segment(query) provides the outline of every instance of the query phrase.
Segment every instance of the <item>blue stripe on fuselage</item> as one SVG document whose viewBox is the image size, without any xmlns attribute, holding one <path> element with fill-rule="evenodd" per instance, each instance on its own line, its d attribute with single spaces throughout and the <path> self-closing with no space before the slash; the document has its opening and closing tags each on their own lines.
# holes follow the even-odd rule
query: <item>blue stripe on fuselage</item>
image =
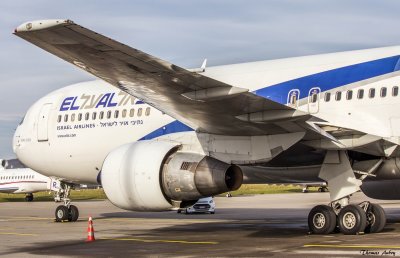
<svg viewBox="0 0 400 258">
<path fill-rule="evenodd" d="M 174 121 L 148 134 L 140 139 L 138 140 L 148 140 L 159 137 L 165 135 L 173 133 L 190 131 L 194 131 L 193 129 L 180 122 L 177 120 Z"/>
<path fill-rule="evenodd" d="M 400 55 L 391 57 L 375 60 L 335 69 L 307 76 L 284 82 L 260 89 L 254 92 L 256 94 L 282 104 L 287 104 L 288 93 L 292 90 L 297 88 L 300 92 L 300 99 L 307 97 L 310 89 L 314 87 L 319 87 L 322 92 L 328 90 L 346 85 L 352 83 L 383 75 L 400 70 Z M 141 138 L 140 140 L 148 140 L 171 133 L 190 131 L 194 130 L 178 121 L 175 121 L 156 130 Z"/>
<path fill-rule="evenodd" d="M 261 96 L 282 104 L 287 104 L 287 98 L 290 90 L 297 89 L 300 91 L 300 99 L 307 97 L 311 88 L 316 87 L 320 88 L 322 92 L 328 90 L 371 78 L 400 70 L 400 61 L 399 56 L 391 57 L 375 60 L 335 69 L 307 76 L 280 83 L 264 88 L 255 91 L 254 93 Z"/>
</svg>

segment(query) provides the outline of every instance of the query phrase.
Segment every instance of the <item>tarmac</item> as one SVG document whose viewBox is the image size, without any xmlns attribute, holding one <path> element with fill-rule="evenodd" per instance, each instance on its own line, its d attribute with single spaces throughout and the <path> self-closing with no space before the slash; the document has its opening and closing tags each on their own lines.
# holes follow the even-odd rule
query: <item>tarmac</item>
<svg viewBox="0 0 400 258">
<path fill-rule="evenodd" d="M 295 256 L 300 257 L 400 256 L 400 201 L 372 201 L 379 203 L 385 208 L 388 222 L 383 232 L 377 234 L 345 235 L 338 233 L 327 235 L 312 235 L 308 233 L 307 219 L 308 213 L 313 206 L 330 202 L 328 193 L 292 193 L 233 197 L 216 197 L 216 214 L 179 214 L 173 211 L 156 213 L 124 211 L 114 206 L 107 200 L 73 202 L 80 209 L 80 219 L 75 223 L 68 222 L 58 223 L 54 222 L 54 211 L 58 204 L 50 202 L 16 202 L 0 203 L 0 256 L 24 257 L 47 256 L 56 257 L 264 257 L 274 256 L 279 257 Z M 88 216 L 92 216 L 96 241 L 86 242 L 88 222 Z M 351 201 L 360 202 L 368 198 L 360 194 L 356 194 Z"/>
</svg>

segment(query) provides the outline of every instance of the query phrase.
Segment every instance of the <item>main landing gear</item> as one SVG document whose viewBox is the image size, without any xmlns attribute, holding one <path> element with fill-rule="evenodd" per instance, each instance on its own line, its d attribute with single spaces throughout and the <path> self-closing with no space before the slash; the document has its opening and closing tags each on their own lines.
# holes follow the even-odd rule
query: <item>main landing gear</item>
<svg viewBox="0 0 400 258">
<path fill-rule="evenodd" d="M 32 202 L 34 198 L 32 193 L 28 193 L 27 195 L 26 193 L 25 200 L 25 201 L 30 202 Z"/>
<path fill-rule="evenodd" d="M 311 233 L 318 234 L 329 234 L 337 230 L 347 235 L 353 235 L 363 233 L 377 233 L 382 231 L 386 223 L 386 216 L 384 210 L 380 205 L 368 202 L 364 202 L 357 205 L 355 204 L 349 204 L 343 207 L 339 206 L 338 203 L 332 203 L 331 206 L 325 205 L 319 205 L 314 207 L 310 212 L 308 218 L 308 224 Z"/>
<path fill-rule="evenodd" d="M 366 201 L 359 204 L 350 204 L 349 201 L 352 194 L 360 191 L 361 180 L 357 179 L 355 176 L 347 155 L 345 151 L 327 151 L 325 158 L 320 170 L 319 177 L 327 182 L 329 186 L 331 203 L 328 205 L 319 205 L 314 207 L 310 212 L 308 218 L 308 223 L 310 232 L 316 234 L 329 234 L 335 231 L 339 231 L 347 235 L 353 235 L 363 233 L 377 233 L 382 231 L 386 223 L 386 216 L 384 210 L 380 205 L 371 203 Z M 373 166 L 367 174 L 370 174 L 379 164 Z"/>
<path fill-rule="evenodd" d="M 54 198 L 56 202 L 62 202 L 65 204 L 57 206 L 55 213 L 55 221 L 58 222 L 66 221 L 73 222 L 78 220 L 79 216 L 79 212 L 78 208 L 74 205 L 70 205 L 71 201 L 69 198 L 71 187 L 71 185 L 65 183 L 61 183 L 61 188 L 56 194 Z"/>
</svg>

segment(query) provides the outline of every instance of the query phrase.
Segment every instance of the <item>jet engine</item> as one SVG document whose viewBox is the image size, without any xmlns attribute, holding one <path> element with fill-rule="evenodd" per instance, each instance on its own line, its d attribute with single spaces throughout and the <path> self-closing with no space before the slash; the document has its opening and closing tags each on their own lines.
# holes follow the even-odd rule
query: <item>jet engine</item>
<svg viewBox="0 0 400 258">
<path fill-rule="evenodd" d="M 101 181 L 105 192 L 109 200 L 116 206 L 126 210 L 145 211 L 161 211 L 170 209 L 175 201 L 186 203 L 192 203 L 200 198 L 219 194 L 237 189 L 242 185 L 243 177 L 241 169 L 235 165 L 228 164 L 211 157 L 196 153 L 180 151 L 180 145 L 172 142 L 158 141 L 141 141 L 121 146 L 109 153 L 104 162 L 101 173 Z"/>
<path fill-rule="evenodd" d="M 400 158 L 391 158 L 389 159 L 385 159 L 376 169 L 372 174 L 375 176 L 368 176 L 363 182 L 361 189 L 365 195 L 371 198 L 385 200 L 400 200 Z M 377 158 L 372 160 L 368 160 L 357 162 L 353 165 L 354 170 L 363 171 L 368 171 L 372 167 L 380 161 Z"/>
</svg>

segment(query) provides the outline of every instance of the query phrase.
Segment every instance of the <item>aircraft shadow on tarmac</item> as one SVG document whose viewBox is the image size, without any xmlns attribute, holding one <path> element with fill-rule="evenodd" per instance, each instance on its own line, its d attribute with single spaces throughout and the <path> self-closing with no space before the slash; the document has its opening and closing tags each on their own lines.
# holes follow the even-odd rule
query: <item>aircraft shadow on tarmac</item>
<svg viewBox="0 0 400 258">
<path fill-rule="evenodd" d="M 307 216 L 309 209 L 217 209 L 217 214 L 212 215 L 202 214 L 193 214 L 187 215 L 174 212 L 153 213 L 147 212 L 122 212 L 104 213 L 94 218 L 95 224 L 101 224 L 103 220 L 117 219 L 111 223 L 123 223 L 127 219 L 125 230 L 108 229 L 101 231 L 101 234 L 108 234 L 117 236 L 122 239 L 137 239 L 133 241 L 112 241 L 99 238 L 94 242 L 88 244 L 82 239 L 74 241 L 65 241 L 37 242 L 28 247 L 19 247 L 7 253 L 0 253 L 0 255 L 8 255 L 22 252 L 36 255 L 71 256 L 106 256 L 110 257 L 125 256 L 145 256 L 159 254 L 166 256 L 186 255 L 190 254 L 196 256 L 206 255 L 221 256 L 229 256 L 226 250 L 228 243 L 231 247 L 232 255 L 241 256 L 238 249 L 241 245 L 246 251 L 242 256 L 257 255 L 256 247 L 262 243 L 271 245 L 271 241 L 286 242 L 281 239 L 298 244 L 308 238 Z M 383 232 L 389 232 L 400 229 L 394 223 L 400 222 L 400 209 L 386 209 L 388 217 L 388 223 Z M 183 239 L 187 241 L 217 241 L 222 243 L 214 246 L 206 245 L 184 245 L 167 241 L 175 239 Z M 148 224 L 152 224 L 156 218 L 162 226 L 149 229 L 142 229 L 138 224 L 146 224 L 142 219 L 154 220 Z M 340 234 L 332 234 L 338 238 L 353 238 L 359 236 L 346 236 Z M 77 223 L 88 223 L 82 217 Z M 165 239 L 162 241 L 149 241 L 145 239 Z M 320 239 L 318 235 L 311 235 L 314 239 Z M 140 219 L 137 223 L 128 219 Z M 173 225 L 164 226 L 169 223 Z M 178 224 L 175 219 L 179 219 Z"/>
<path fill-rule="evenodd" d="M 257 250 L 261 246 L 274 246 L 274 242 L 286 243 L 292 245 L 301 246 L 304 241 L 309 237 L 307 233 L 307 226 L 303 223 L 294 223 L 290 220 L 284 224 L 268 223 L 259 222 L 250 224 L 242 221 L 236 221 L 224 222 L 205 223 L 190 223 L 183 225 L 176 225 L 148 230 L 135 230 L 135 225 L 129 226 L 125 231 L 118 230 L 119 239 L 141 239 L 144 241 L 112 241 L 99 239 L 91 243 L 85 243 L 83 239 L 74 241 L 37 242 L 28 247 L 16 248 L 8 253 L 0 253 L 0 255 L 9 255 L 21 252 L 36 255 L 67 256 L 124 257 L 132 257 L 153 255 L 172 256 L 217 256 L 221 257 L 232 256 L 267 256 L 267 253 Z M 164 239 L 164 241 L 179 239 L 183 239 L 187 241 L 217 241 L 221 244 L 215 245 L 183 245 L 179 243 L 153 242 L 146 242 L 146 239 Z M 353 238 L 359 236 L 344 236 L 341 234 L 333 234 L 341 238 Z M 384 232 L 395 230 L 389 226 Z M 321 237 L 316 234 L 313 239 L 318 239 Z"/>
</svg>

